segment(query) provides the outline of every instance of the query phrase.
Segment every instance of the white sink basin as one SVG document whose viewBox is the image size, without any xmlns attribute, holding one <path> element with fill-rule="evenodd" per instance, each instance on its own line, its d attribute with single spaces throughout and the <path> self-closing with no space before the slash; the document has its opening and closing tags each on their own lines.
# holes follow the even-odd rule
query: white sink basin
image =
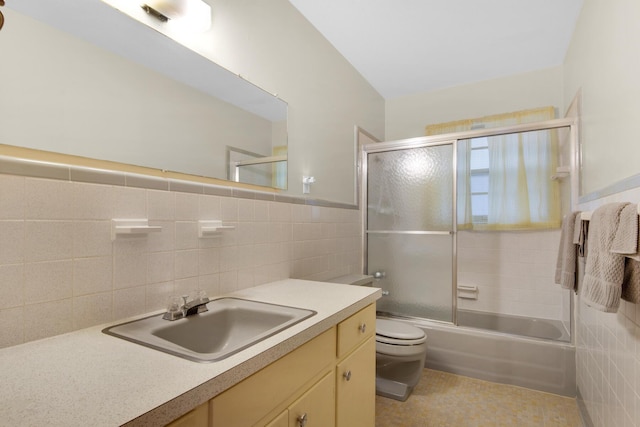
<svg viewBox="0 0 640 427">
<path fill-rule="evenodd" d="M 173 321 L 164 320 L 160 314 L 106 328 L 104 333 L 187 359 L 200 362 L 211 362 L 223 359 L 298 323 L 316 314 L 316 311 L 234 298 L 222 298 L 206 303 L 209 311 Z"/>
</svg>

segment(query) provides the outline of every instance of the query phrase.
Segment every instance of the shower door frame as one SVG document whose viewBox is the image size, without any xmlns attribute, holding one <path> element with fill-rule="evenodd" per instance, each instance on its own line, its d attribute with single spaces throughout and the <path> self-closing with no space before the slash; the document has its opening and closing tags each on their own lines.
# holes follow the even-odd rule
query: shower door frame
<svg viewBox="0 0 640 427">
<path fill-rule="evenodd" d="M 368 195 L 368 154 L 377 153 L 435 147 L 447 145 L 452 145 L 452 206 L 451 231 L 394 231 L 388 230 L 375 232 L 379 234 L 403 234 L 426 235 L 452 235 L 452 322 L 441 322 L 457 324 L 457 288 L 457 168 L 457 139 L 449 139 L 441 141 L 430 142 L 420 138 L 414 139 L 363 145 L 361 162 L 362 166 L 362 214 L 363 264 L 364 274 L 367 274 L 368 266 Z M 410 316 L 403 317 L 416 318 Z"/>
<path fill-rule="evenodd" d="M 431 321 L 458 325 L 457 312 L 457 145 L 459 141 L 483 137 L 487 137 L 518 133 L 569 128 L 570 158 L 570 183 L 571 211 L 577 208 L 581 185 L 580 181 L 582 152 L 579 142 L 579 121 L 577 117 L 562 118 L 524 124 L 467 131 L 398 140 L 367 144 L 361 147 L 360 157 L 361 171 L 361 190 L 362 258 L 363 273 L 368 275 L 368 154 L 452 144 L 453 150 L 453 210 L 452 275 L 452 323 L 433 319 L 427 319 Z M 571 320 L 571 340 L 574 340 L 574 319 L 573 298 L 571 298 L 570 316 Z M 418 232 L 418 234 L 442 234 L 445 232 Z M 421 320 L 426 319 L 403 315 L 402 317 Z M 404 234 L 417 234 L 408 231 Z M 394 232 L 399 234 L 404 232 Z"/>
</svg>

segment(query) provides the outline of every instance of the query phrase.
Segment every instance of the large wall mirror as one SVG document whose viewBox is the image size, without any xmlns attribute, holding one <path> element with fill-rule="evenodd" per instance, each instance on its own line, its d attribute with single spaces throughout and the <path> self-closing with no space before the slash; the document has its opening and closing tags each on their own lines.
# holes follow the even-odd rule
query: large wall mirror
<svg viewBox="0 0 640 427">
<path fill-rule="evenodd" d="M 283 189 L 287 188 L 287 106 L 284 101 L 217 65 L 206 58 L 98 0 L 69 1 L 33 0 L 9 0 L 4 8 L 5 24 L 0 35 L 2 70 L 0 105 L 0 144 L 15 146 L 187 174 Z"/>
</svg>

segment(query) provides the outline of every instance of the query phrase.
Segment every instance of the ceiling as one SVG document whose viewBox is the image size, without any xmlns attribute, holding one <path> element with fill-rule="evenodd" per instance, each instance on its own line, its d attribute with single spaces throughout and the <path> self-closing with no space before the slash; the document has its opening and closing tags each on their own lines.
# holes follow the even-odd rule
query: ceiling
<svg viewBox="0 0 640 427">
<path fill-rule="evenodd" d="M 321 0 L 289 0 L 362 75 L 384 98 L 388 99 L 557 66 L 562 64 L 584 0 Z"/>
</svg>

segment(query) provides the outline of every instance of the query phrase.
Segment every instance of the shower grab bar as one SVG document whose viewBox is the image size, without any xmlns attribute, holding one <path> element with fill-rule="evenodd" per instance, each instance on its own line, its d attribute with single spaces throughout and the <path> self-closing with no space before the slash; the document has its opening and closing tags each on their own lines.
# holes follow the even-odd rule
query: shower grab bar
<svg viewBox="0 0 640 427">
<path fill-rule="evenodd" d="M 399 231 L 393 230 L 366 230 L 366 234 L 403 234 L 426 235 L 453 235 L 455 231 L 405 231 L 397 230 Z"/>
</svg>

